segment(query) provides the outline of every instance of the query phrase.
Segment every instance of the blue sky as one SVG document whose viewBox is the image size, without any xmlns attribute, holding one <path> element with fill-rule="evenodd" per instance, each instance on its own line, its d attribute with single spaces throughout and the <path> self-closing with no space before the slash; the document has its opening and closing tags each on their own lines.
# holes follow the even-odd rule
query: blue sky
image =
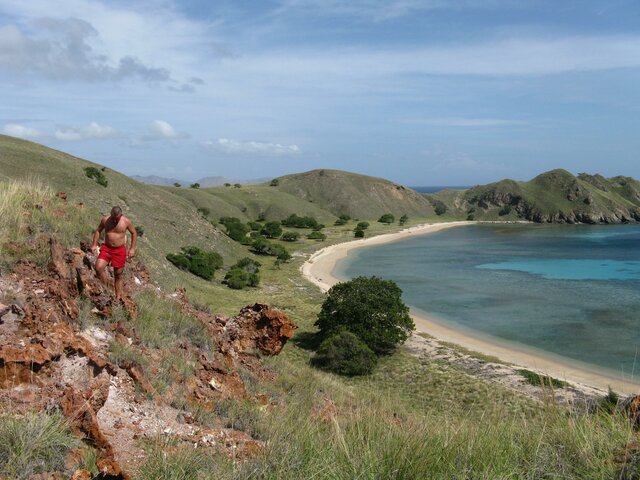
<svg viewBox="0 0 640 480">
<path fill-rule="evenodd" d="M 550 169 L 640 177 L 640 122 L 640 3 L 636 0 L 583 1 L 507 0 L 369 0 L 175 1 L 1 0 L 0 5 L 0 132 L 33 140 L 130 174 L 171 176 L 187 180 L 218 174 L 234 180 L 270 177 L 317 168 L 334 168 L 383 177 L 408 185 L 477 184 L 508 177 L 524 180 Z"/>
</svg>

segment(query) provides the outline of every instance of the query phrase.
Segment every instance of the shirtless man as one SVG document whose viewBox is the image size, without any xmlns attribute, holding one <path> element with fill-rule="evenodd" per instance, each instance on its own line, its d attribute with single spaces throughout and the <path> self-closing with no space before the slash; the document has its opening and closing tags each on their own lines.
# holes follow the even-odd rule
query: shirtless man
<svg viewBox="0 0 640 480">
<path fill-rule="evenodd" d="M 127 257 L 130 259 L 135 255 L 137 239 L 137 233 L 131 221 L 126 217 L 122 215 L 122 211 L 120 207 L 114 205 L 109 216 L 105 215 L 94 233 L 91 246 L 91 250 L 96 253 L 98 248 L 97 246 L 102 230 L 105 230 L 105 239 L 100 248 L 100 253 L 96 262 L 95 267 L 97 275 L 102 284 L 107 286 L 106 266 L 110 264 L 113 268 L 115 281 L 115 294 L 116 300 L 122 299 L 123 273 Z M 126 231 L 129 231 L 131 238 L 131 244 L 127 255 L 126 242 Z"/>
</svg>

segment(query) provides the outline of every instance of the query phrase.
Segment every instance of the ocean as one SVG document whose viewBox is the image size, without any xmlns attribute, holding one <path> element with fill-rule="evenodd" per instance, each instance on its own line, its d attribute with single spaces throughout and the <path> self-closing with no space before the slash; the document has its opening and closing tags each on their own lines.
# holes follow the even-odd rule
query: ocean
<svg viewBox="0 0 640 480">
<path fill-rule="evenodd" d="M 640 226 L 532 225 L 503 224 L 465 226 L 382 245 L 355 250 L 337 266 L 335 274 L 342 279 L 374 275 L 393 280 L 402 288 L 404 301 L 418 313 L 423 312 L 451 326 L 526 348 L 533 347 L 573 360 L 585 363 L 618 376 L 635 379 L 640 373 Z"/>
</svg>

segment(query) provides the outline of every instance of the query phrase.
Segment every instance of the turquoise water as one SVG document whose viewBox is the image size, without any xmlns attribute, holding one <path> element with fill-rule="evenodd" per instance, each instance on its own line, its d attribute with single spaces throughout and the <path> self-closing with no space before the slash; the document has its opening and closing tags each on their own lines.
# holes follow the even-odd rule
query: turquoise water
<svg viewBox="0 0 640 480">
<path fill-rule="evenodd" d="M 430 235 L 415 237 L 395 243 L 355 250 L 335 271 L 342 279 L 362 275 L 375 275 L 396 281 L 403 290 L 405 302 L 418 310 L 437 316 L 449 324 L 525 346 L 533 347 L 609 370 L 629 378 L 640 368 L 640 226 L 477 225 L 450 229 Z"/>
</svg>

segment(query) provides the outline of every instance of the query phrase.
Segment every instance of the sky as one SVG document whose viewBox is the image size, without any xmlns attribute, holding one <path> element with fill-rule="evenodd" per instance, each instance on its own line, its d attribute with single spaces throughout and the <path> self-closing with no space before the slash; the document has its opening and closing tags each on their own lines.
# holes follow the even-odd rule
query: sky
<svg viewBox="0 0 640 480">
<path fill-rule="evenodd" d="M 319 168 L 338 169 L 386 178 L 405 185 L 473 185 L 509 178 L 525 180 L 552 169 L 640 177 L 640 2 L 636 0 L 579 1 L 575 0 L 189 0 L 109 0 L 0 0 L 0 133 L 32 140 L 132 175 L 154 175 L 190 180 L 212 175 L 238 180 L 272 177 Z"/>
</svg>

